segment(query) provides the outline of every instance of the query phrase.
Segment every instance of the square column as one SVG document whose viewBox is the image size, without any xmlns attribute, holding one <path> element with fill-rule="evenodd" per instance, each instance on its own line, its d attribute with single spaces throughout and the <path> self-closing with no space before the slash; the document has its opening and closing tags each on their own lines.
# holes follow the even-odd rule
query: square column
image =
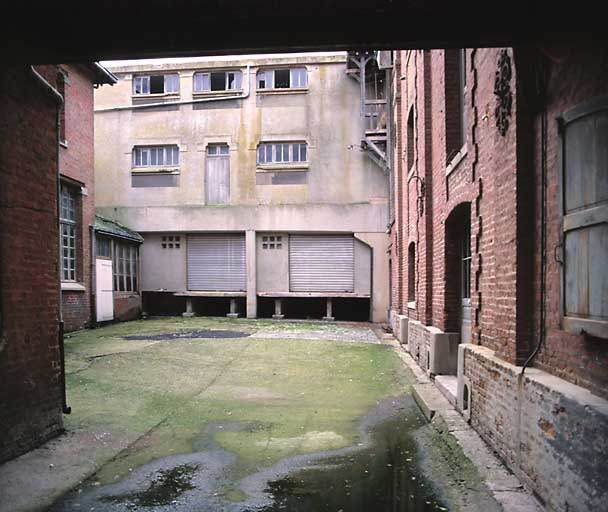
<svg viewBox="0 0 608 512">
<path fill-rule="evenodd" d="M 239 315 L 237 311 L 237 299 L 235 298 L 231 298 L 230 301 L 230 311 L 226 316 L 229 318 L 238 318 Z"/>
<path fill-rule="evenodd" d="M 184 317 L 194 317 L 195 313 L 193 312 L 192 303 L 192 298 L 187 296 L 186 301 L 186 312 L 182 313 L 183 318 Z"/>
<path fill-rule="evenodd" d="M 333 321 L 336 319 L 333 317 L 332 304 L 332 299 L 333 298 L 329 297 L 326 300 L 326 316 L 322 318 L 324 319 L 322 320 L 329 321 Z"/>
<path fill-rule="evenodd" d="M 273 319 L 280 320 L 284 318 L 284 316 L 282 313 L 282 299 L 276 297 L 275 302 L 275 313 L 272 317 Z"/>
<path fill-rule="evenodd" d="M 256 263 L 256 232 L 253 230 L 246 230 L 246 258 L 247 280 L 246 314 L 246 318 L 257 318 L 257 286 Z"/>
</svg>

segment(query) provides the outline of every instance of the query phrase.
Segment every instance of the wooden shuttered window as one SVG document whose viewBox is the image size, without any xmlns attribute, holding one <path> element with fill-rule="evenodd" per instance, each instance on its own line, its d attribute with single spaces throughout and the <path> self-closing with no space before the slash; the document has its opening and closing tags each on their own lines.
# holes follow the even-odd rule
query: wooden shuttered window
<svg viewBox="0 0 608 512">
<path fill-rule="evenodd" d="M 564 330 L 578 334 L 584 333 L 601 338 L 608 338 L 608 97 L 599 99 L 570 111 L 561 118 L 562 168 L 562 189 L 561 200 L 563 239 L 562 308 Z"/>
</svg>

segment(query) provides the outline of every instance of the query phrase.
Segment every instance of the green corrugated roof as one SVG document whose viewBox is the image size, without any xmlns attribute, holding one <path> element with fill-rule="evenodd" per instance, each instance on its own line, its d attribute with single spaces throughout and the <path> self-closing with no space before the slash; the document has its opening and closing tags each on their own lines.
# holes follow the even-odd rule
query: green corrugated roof
<svg viewBox="0 0 608 512">
<path fill-rule="evenodd" d="M 97 214 L 95 216 L 95 231 L 111 236 L 115 236 L 139 242 L 143 242 L 143 237 L 138 233 L 113 220 L 101 216 Z"/>
</svg>

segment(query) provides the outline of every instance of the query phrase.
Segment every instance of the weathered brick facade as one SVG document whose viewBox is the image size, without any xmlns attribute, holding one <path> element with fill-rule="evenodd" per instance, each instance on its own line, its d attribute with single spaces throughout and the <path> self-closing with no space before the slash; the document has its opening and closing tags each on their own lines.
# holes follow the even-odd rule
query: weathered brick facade
<svg viewBox="0 0 608 512">
<path fill-rule="evenodd" d="M 3 69 L 1 91 L 5 109 L 0 124 L 0 255 L 0 374 L 2 378 L 0 389 L 0 462 L 19 454 L 59 432 L 62 427 L 62 407 L 58 329 L 58 302 L 59 294 L 57 244 L 57 147 L 56 122 L 57 104 L 51 94 L 35 80 L 28 65 Z M 38 66 L 38 70 L 53 84 L 57 74 L 56 66 Z"/>
<path fill-rule="evenodd" d="M 562 241 L 559 205 L 559 183 L 560 177 L 558 115 L 608 92 L 608 53 L 605 48 L 578 48 L 494 49 L 466 49 L 464 83 L 458 75 L 459 50 L 399 51 L 400 70 L 394 74 L 394 85 L 400 98 L 401 121 L 398 138 L 403 146 L 394 163 L 395 221 L 391 228 L 392 280 L 392 325 L 422 368 L 429 368 L 432 334 L 437 331 L 465 335 L 462 257 L 467 238 L 470 243 L 470 284 L 471 344 L 464 345 L 459 358 L 459 403 L 463 408 L 463 389 L 470 391 L 470 422 L 522 479 L 553 510 L 598 510 L 605 499 L 607 486 L 601 468 L 608 429 L 608 343 L 604 340 L 565 332 L 560 325 L 560 265 L 554 256 Z M 508 126 L 503 136 L 497 126 L 495 83 L 498 63 L 503 53 L 511 64 L 511 78 L 506 81 L 513 95 Z M 524 363 L 542 338 L 542 345 L 524 377 L 520 376 Z M 542 168 L 546 168 L 546 220 L 543 233 Z M 415 244 L 414 264 L 408 264 L 410 244 Z M 584 434 L 587 448 L 572 441 Z M 546 119 L 546 152 L 543 137 L 542 116 Z M 407 291 L 413 286 L 413 302 Z M 541 329 L 542 304 L 545 318 Z"/>
<path fill-rule="evenodd" d="M 60 146 L 60 169 L 61 175 L 74 183 L 73 190 L 78 194 L 76 236 L 76 282 L 81 288 L 77 290 L 63 288 L 62 296 L 62 307 L 63 319 L 66 332 L 88 327 L 91 323 L 92 316 L 90 287 L 91 283 L 90 228 L 94 221 L 95 210 L 94 201 L 94 149 L 93 92 L 91 71 L 83 66 L 73 65 L 60 66 L 65 75 L 65 143 Z"/>
</svg>

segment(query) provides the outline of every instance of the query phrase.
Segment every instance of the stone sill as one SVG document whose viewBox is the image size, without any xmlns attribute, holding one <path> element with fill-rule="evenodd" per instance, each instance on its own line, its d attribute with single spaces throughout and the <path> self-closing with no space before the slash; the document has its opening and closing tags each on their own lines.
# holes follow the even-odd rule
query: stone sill
<svg viewBox="0 0 608 512">
<path fill-rule="evenodd" d="M 260 165 L 256 166 L 256 172 L 262 173 L 275 172 L 287 172 L 294 171 L 309 170 L 309 164 L 292 164 L 294 165 L 286 164 L 268 164 L 266 165 Z"/>
<path fill-rule="evenodd" d="M 416 301 L 410 301 L 408 302 L 407 303 L 407 308 L 411 310 L 415 310 L 416 308 Z"/>
<path fill-rule="evenodd" d="M 153 98 L 164 98 L 179 99 L 180 97 L 180 93 L 156 93 L 154 94 L 133 94 L 132 97 L 133 100 Z"/>
<path fill-rule="evenodd" d="M 458 152 L 451 160 L 448 164 L 446 168 L 446 176 L 448 176 L 458 167 L 462 160 L 466 157 L 467 153 L 467 147 L 466 142 Z"/>
<path fill-rule="evenodd" d="M 131 169 L 132 174 L 180 174 L 179 168 L 165 168 L 143 167 L 136 168 Z"/>
<path fill-rule="evenodd" d="M 304 88 L 297 88 L 275 89 L 257 89 L 256 92 L 257 94 L 266 95 L 271 95 L 294 94 L 305 94 L 309 91 L 308 87 Z"/>
<path fill-rule="evenodd" d="M 211 91 L 193 91 L 192 95 L 193 99 L 200 98 L 228 97 L 232 97 L 233 96 L 237 98 L 243 94 L 242 88 L 237 90 L 233 90 Z"/>
<path fill-rule="evenodd" d="M 62 281 L 61 284 L 61 289 L 62 291 L 66 291 L 85 292 L 86 290 L 85 286 L 81 284 L 76 282 L 72 282 Z"/>
</svg>

